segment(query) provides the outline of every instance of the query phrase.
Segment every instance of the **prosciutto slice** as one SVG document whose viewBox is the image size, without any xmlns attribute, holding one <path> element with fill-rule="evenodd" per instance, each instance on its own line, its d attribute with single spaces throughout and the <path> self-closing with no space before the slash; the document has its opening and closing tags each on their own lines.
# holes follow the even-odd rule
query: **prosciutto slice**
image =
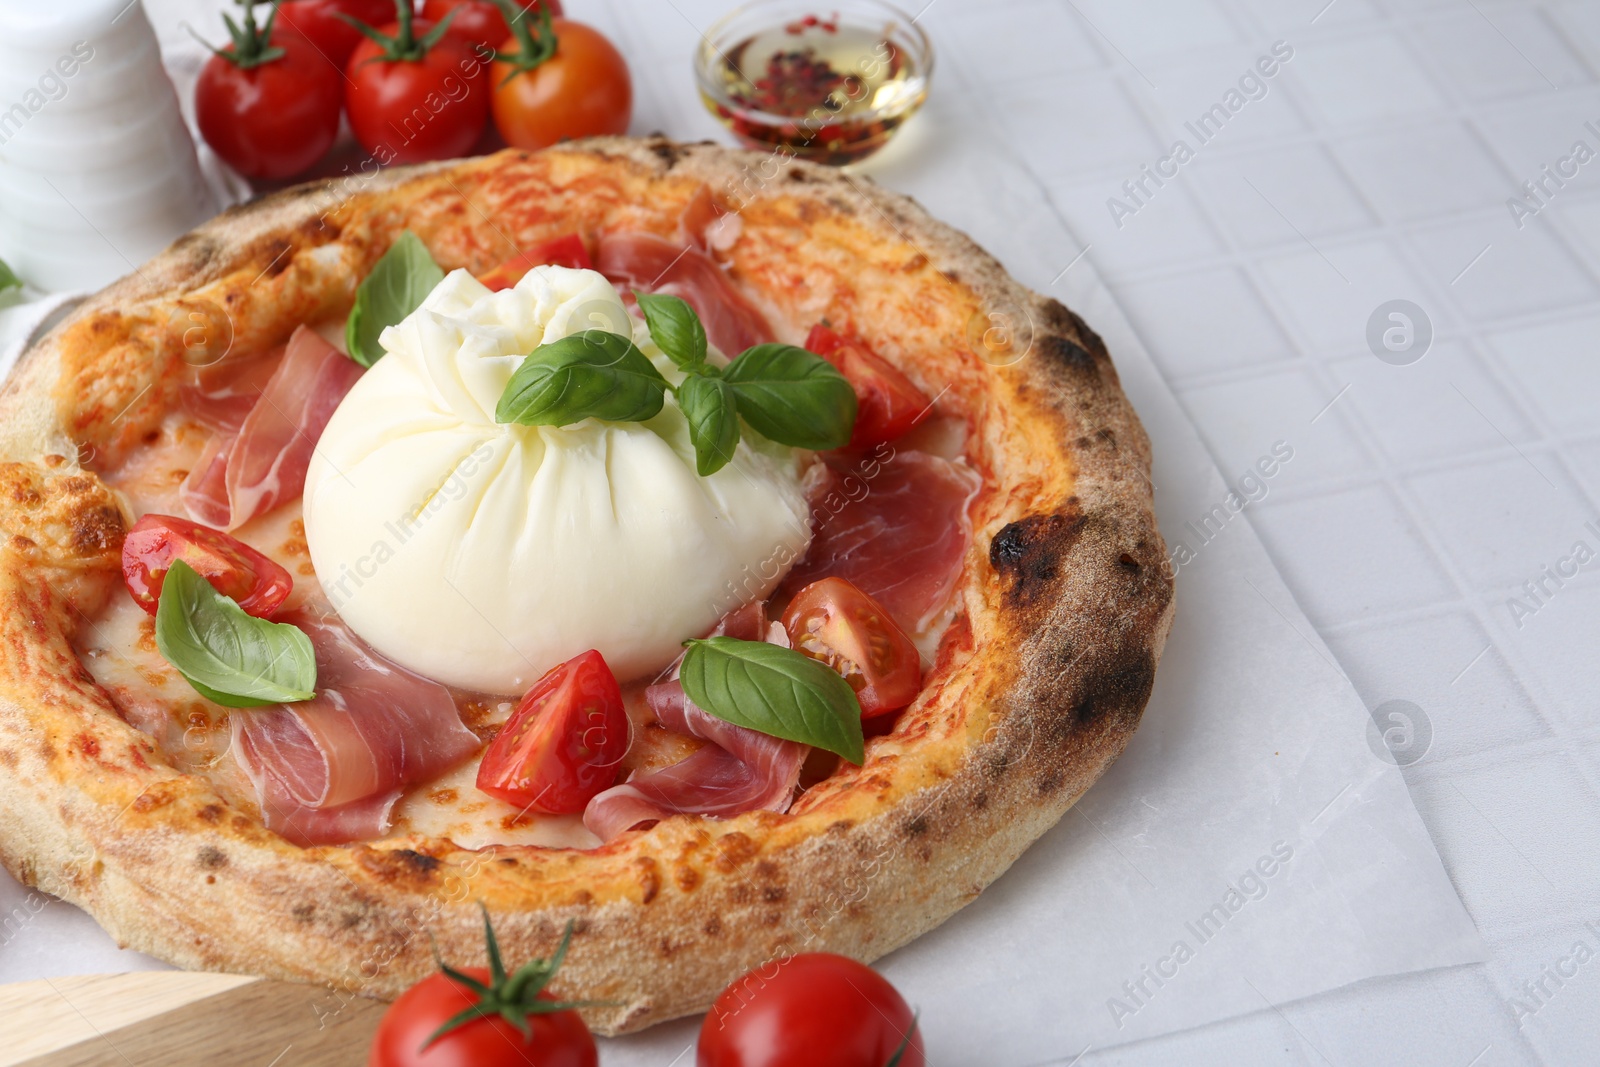
<svg viewBox="0 0 1600 1067">
<path fill-rule="evenodd" d="M 245 359 L 224 359 L 212 365 L 196 369 L 193 380 L 180 387 L 180 405 L 201 424 L 230 436 L 237 433 L 271 380 L 283 356 L 286 346 L 280 346 Z"/>
<path fill-rule="evenodd" d="M 783 581 L 780 594 L 794 595 L 811 582 L 830 576 L 844 577 L 878 601 L 907 633 L 923 633 L 946 607 L 957 580 L 972 533 L 968 508 L 981 483 L 976 473 L 967 467 L 924 452 L 906 451 L 881 462 L 867 461 L 854 471 L 833 459 L 816 468 L 805 489 L 812 508 L 813 541 L 806 556 Z"/>
<path fill-rule="evenodd" d="M 600 273 L 621 286 L 680 297 L 690 304 L 700 317 L 712 344 L 731 357 L 754 345 L 774 340 L 772 329 L 760 311 L 734 287 L 722 268 L 704 251 L 693 244 L 679 244 L 651 234 L 627 232 L 601 236 L 597 248 L 596 263 Z"/>
<path fill-rule="evenodd" d="M 304 615 L 290 619 L 310 636 L 318 664 L 317 697 L 297 704 L 232 712 L 233 751 L 255 788 L 268 827 L 301 846 L 378 837 L 387 830 L 392 808 L 405 786 L 437 776 L 476 752 L 481 742 L 464 726 L 448 689 L 379 657 L 334 616 L 320 618 Z"/>
<path fill-rule="evenodd" d="M 309 327 L 299 326 L 290 338 L 281 361 L 232 438 L 214 439 L 181 487 L 179 496 L 194 520 L 230 531 L 302 493 L 307 470 L 317 441 L 335 409 L 363 371 Z"/>
<path fill-rule="evenodd" d="M 728 816 L 751 810 L 787 811 L 809 748 L 718 719 L 691 702 L 675 677 L 646 688 L 645 701 L 665 729 L 710 742 L 687 758 L 665 768 L 641 774 L 592 798 L 584 813 L 585 826 L 607 843 L 640 823 L 660 820 L 677 813 Z M 766 639 L 786 644 L 781 625 L 767 622 L 762 604 L 745 605 L 725 616 L 713 633 L 748 640 Z"/>
</svg>

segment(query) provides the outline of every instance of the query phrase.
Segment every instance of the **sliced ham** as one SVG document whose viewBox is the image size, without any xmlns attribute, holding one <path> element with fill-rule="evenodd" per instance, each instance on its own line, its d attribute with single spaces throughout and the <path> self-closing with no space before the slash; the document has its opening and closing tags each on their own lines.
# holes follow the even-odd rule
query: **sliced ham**
<svg viewBox="0 0 1600 1067">
<path fill-rule="evenodd" d="M 742 231 L 742 223 L 738 214 L 728 209 L 716 196 L 709 185 L 702 184 L 696 194 L 682 212 L 679 219 L 679 237 L 681 242 L 707 252 L 726 252 L 736 242 Z"/>
<path fill-rule="evenodd" d="M 960 572 L 972 533 L 968 507 L 980 487 L 980 478 L 970 468 L 926 453 L 906 451 L 880 463 L 873 461 L 851 470 L 833 459 L 815 469 L 805 489 L 812 508 L 813 541 L 805 558 L 793 568 L 782 584 L 780 595 L 792 596 L 811 582 L 830 576 L 844 577 L 878 601 L 907 633 L 923 633 L 946 608 Z"/>
<path fill-rule="evenodd" d="M 193 519 L 229 531 L 301 494 L 309 464 L 317 442 L 337 406 L 363 371 L 309 327 L 299 326 L 289 340 L 283 358 L 232 438 L 214 442 L 180 487 L 180 497 Z"/>
<path fill-rule="evenodd" d="M 229 435 L 237 433 L 271 380 L 284 354 L 285 346 L 280 346 L 246 358 L 225 358 L 214 364 L 196 369 L 193 380 L 184 384 L 179 391 L 180 405 L 202 425 Z"/>
<path fill-rule="evenodd" d="M 268 828 L 303 846 L 378 837 L 388 829 L 390 812 L 404 787 L 436 776 L 470 757 L 480 747 L 477 737 L 463 725 L 449 689 L 387 661 L 367 648 L 338 618 L 303 615 L 289 619 L 309 634 L 316 656 L 319 677 L 316 698 L 298 704 L 238 710 L 231 714 L 234 752 L 254 785 Z"/>
<path fill-rule="evenodd" d="M 676 813 L 726 817 L 750 810 L 786 811 L 792 801 L 809 747 L 720 720 L 689 701 L 674 671 L 674 679 L 647 687 L 644 698 L 660 724 L 669 731 L 707 741 L 706 745 L 688 757 L 665 768 L 641 774 L 592 798 L 583 815 L 586 827 L 607 842 L 643 822 L 658 821 Z M 762 604 L 744 605 L 725 616 L 713 633 L 748 640 L 766 638 L 787 645 L 781 625 L 767 622 Z"/>
<path fill-rule="evenodd" d="M 771 327 L 758 309 L 735 289 L 723 269 L 700 248 L 673 242 L 647 233 L 624 233 L 607 234 L 599 239 L 596 258 L 597 269 L 619 287 L 678 296 L 690 304 L 701 318 L 710 342 L 728 356 L 735 356 L 752 346 L 774 340 Z"/>
</svg>

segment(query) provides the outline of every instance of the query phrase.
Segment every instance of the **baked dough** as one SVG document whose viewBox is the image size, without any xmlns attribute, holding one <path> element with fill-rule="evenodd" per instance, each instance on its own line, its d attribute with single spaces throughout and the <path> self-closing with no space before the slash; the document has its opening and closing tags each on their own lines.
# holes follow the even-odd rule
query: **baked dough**
<svg viewBox="0 0 1600 1067">
<path fill-rule="evenodd" d="M 20 880 L 85 908 L 121 943 L 189 968 L 266 975 L 391 997 L 435 967 L 429 934 L 450 962 L 482 962 L 481 900 L 491 910 L 508 960 L 550 953 L 572 920 L 572 952 L 552 990 L 564 997 L 615 1002 L 585 1013 L 597 1032 L 617 1034 L 706 1008 L 728 981 L 780 954 L 824 949 L 871 961 L 930 929 L 976 897 L 1065 812 L 1120 753 L 1139 722 L 1172 616 L 1173 586 L 1152 511 L 1148 444 L 1099 337 L 1063 305 L 1018 286 L 988 254 L 905 198 L 838 171 L 707 145 L 610 138 L 295 187 L 224 213 L 85 304 L 28 352 L 0 396 L 0 858 Z M 149 738 L 127 724 L 73 652 L 73 640 L 117 590 L 120 541 L 129 516 L 99 475 L 141 448 L 175 402 L 188 332 L 204 321 L 246 351 L 281 342 L 295 325 L 345 314 L 360 280 L 403 227 L 418 233 L 444 267 L 482 271 L 530 244 L 574 230 L 638 229 L 671 237 L 681 211 L 705 185 L 738 210 L 739 234 L 722 259 L 787 342 L 822 318 L 850 326 L 967 425 L 966 458 L 986 479 L 973 508 L 974 536 L 956 592 L 958 611 L 917 700 L 888 735 L 869 739 L 864 767 L 846 767 L 803 792 L 787 814 L 753 812 L 722 821 L 681 815 L 593 850 L 500 846 L 474 851 L 429 838 L 296 848 L 226 801 L 205 777 L 174 770 Z"/>
</svg>

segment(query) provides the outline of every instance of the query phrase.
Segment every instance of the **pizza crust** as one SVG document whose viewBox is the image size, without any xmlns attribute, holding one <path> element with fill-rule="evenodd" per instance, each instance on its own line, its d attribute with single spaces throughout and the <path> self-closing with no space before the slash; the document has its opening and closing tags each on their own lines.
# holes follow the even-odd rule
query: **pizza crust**
<svg viewBox="0 0 1600 1067">
<path fill-rule="evenodd" d="M 826 950 L 870 961 L 924 933 L 975 898 L 1070 807 L 1122 751 L 1143 712 L 1172 615 L 1173 585 L 1152 511 L 1148 445 L 1101 340 L 1064 306 L 1019 287 L 988 254 L 905 198 L 834 170 L 711 146 L 608 137 L 530 153 L 386 171 L 356 182 L 305 185 L 226 212 L 85 304 L 30 351 L 0 398 L 0 860 L 21 880 L 86 908 L 119 942 L 187 968 L 267 975 L 390 998 L 434 968 L 432 943 L 454 964 L 482 963 L 480 900 L 490 909 L 508 959 L 550 954 L 570 921 L 573 948 L 552 990 L 562 997 L 613 1002 L 584 1013 L 598 1033 L 617 1034 L 704 1009 L 728 982 L 783 953 Z M 591 851 L 498 847 L 473 852 L 430 838 L 298 849 L 227 804 L 204 778 L 168 768 L 149 739 L 126 724 L 72 653 L 72 639 L 117 588 L 122 507 L 96 474 L 136 449 L 173 402 L 188 329 L 224 321 L 236 346 L 279 342 L 295 324 L 345 313 L 357 282 L 403 226 L 418 232 L 445 266 L 484 270 L 521 245 L 579 227 L 641 228 L 670 235 L 679 210 L 705 182 L 739 211 L 742 230 L 729 266 L 790 342 L 821 316 L 848 323 L 969 425 L 968 458 L 987 478 L 973 511 L 974 538 L 957 593 L 962 607 L 921 694 L 890 735 L 869 740 L 867 761 L 806 791 L 786 816 L 757 811 L 723 821 L 679 816 Z M 1014 330 L 1015 343 L 987 361 L 973 353 L 988 328 Z"/>
</svg>

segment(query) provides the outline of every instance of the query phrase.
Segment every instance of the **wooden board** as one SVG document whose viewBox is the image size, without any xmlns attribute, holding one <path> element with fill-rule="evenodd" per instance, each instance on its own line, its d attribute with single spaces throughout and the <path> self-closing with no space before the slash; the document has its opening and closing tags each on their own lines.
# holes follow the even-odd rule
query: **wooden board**
<svg viewBox="0 0 1600 1067">
<path fill-rule="evenodd" d="M 357 1067 L 366 1062 L 367 1049 L 387 1004 L 320 988 L 241 977 L 177 972 L 139 973 L 50 979 L 0 986 L 0 1067 Z"/>
</svg>

